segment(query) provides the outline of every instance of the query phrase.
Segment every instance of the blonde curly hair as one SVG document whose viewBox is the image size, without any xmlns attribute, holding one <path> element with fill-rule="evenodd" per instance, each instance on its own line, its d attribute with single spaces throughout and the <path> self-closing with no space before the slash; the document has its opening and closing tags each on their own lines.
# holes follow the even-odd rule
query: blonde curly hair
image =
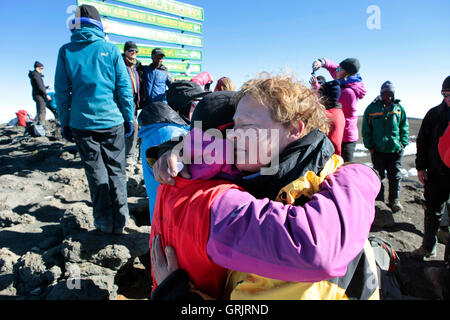
<svg viewBox="0 0 450 320">
<path fill-rule="evenodd" d="M 236 106 L 243 97 L 250 96 L 255 99 L 262 105 L 268 108 L 273 120 L 281 123 L 286 126 L 291 126 L 295 127 L 299 121 L 303 122 L 305 126 L 302 136 L 306 135 L 316 128 L 328 135 L 330 121 L 326 114 L 326 110 L 317 95 L 302 83 L 296 79 L 294 74 L 289 75 L 285 74 L 279 75 L 273 75 L 267 72 L 263 72 L 258 74 L 257 78 L 247 81 L 237 93 L 234 97 L 234 102 Z"/>
</svg>

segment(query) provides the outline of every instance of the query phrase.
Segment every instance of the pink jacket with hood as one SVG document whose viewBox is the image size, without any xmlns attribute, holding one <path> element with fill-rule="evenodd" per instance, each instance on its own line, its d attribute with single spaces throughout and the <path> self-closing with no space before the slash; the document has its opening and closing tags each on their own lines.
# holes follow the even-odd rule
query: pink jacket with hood
<svg viewBox="0 0 450 320">
<path fill-rule="evenodd" d="M 358 99 L 363 99 L 367 92 L 361 77 L 357 74 L 356 76 L 348 77 L 353 79 L 350 82 L 341 84 L 341 96 L 338 102 L 342 104 L 342 109 L 346 121 L 343 138 L 342 142 L 353 142 L 357 141 L 359 137 L 359 133 L 357 125 L 358 118 L 357 115 L 357 105 Z M 336 70 L 340 65 L 328 59 L 324 59 L 325 63 L 324 67 L 328 70 L 333 79 L 336 79 Z"/>
</svg>

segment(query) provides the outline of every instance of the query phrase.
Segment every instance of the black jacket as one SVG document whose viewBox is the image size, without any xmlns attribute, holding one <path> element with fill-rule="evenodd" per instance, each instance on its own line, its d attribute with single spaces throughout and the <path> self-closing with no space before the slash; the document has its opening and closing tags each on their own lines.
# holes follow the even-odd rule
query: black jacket
<svg viewBox="0 0 450 320">
<path fill-rule="evenodd" d="M 41 96 L 45 98 L 47 94 L 45 85 L 42 78 L 44 77 L 43 75 L 36 71 L 30 71 L 28 75 L 30 79 L 32 88 L 32 95 L 33 97 L 37 96 Z"/>
<path fill-rule="evenodd" d="M 444 133 L 448 125 L 448 113 L 450 112 L 450 108 L 446 104 L 444 100 L 440 105 L 429 110 L 423 120 L 417 139 L 416 170 L 427 170 L 440 175 L 450 175 L 450 169 L 442 161 L 439 155 L 438 146 L 439 139 Z"/>
<path fill-rule="evenodd" d="M 189 120 L 182 117 L 173 109 L 168 105 L 166 103 L 158 101 L 145 105 L 139 115 L 138 120 L 139 125 L 143 126 L 147 126 L 152 124 L 163 123 L 175 124 L 185 126 L 189 125 Z"/>
</svg>

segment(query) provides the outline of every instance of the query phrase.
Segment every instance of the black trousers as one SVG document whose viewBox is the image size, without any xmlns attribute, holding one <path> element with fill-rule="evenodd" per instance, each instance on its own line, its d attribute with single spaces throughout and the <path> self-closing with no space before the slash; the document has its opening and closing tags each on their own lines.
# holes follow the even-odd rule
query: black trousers
<svg viewBox="0 0 450 320">
<path fill-rule="evenodd" d="M 391 202 L 398 198 L 400 189 L 400 182 L 402 177 L 401 172 L 401 167 L 403 156 L 403 150 L 397 153 L 385 153 L 379 152 L 375 150 L 371 155 L 372 162 L 375 170 L 377 171 L 379 175 L 381 180 L 382 180 L 387 176 L 389 183 L 389 202 Z M 378 199 L 384 201 L 384 187 L 382 184 Z"/>
<path fill-rule="evenodd" d="M 46 113 L 46 109 L 47 105 L 45 100 L 44 97 L 43 97 L 39 95 L 35 95 L 34 97 L 33 95 L 33 99 L 36 103 L 36 119 L 34 120 L 38 120 L 40 124 L 44 125 L 45 123 Z"/>
<path fill-rule="evenodd" d="M 440 225 L 442 219 L 442 215 L 444 211 L 444 206 L 449 199 L 450 191 L 450 175 L 440 175 L 428 170 L 427 175 L 427 179 L 424 186 L 425 209 L 424 226 L 424 232 L 423 245 L 426 250 L 430 252 L 434 250 L 437 243 L 437 235 Z"/>
<path fill-rule="evenodd" d="M 74 139 L 77 145 L 84 167 L 90 190 L 93 207 L 94 224 L 96 228 L 104 230 L 119 230 L 125 226 L 129 216 L 127 200 L 127 181 L 125 159 L 125 147 L 124 126 L 120 125 L 112 128 L 86 131 L 82 130 L 72 129 Z"/>
<path fill-rule="evenodd" d="M 343 142 L 341 146 L 341 153 L 342 157 L 344 160 L 344 162 L 353 162 L 355 149 L 356 149 L 356 142 Z"/>
</svg>

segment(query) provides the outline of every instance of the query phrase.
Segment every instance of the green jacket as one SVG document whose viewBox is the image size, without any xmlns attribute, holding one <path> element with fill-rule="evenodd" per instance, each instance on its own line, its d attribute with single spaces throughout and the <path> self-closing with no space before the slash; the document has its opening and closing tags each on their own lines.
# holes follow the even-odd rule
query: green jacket
<svg viewBox="0 0 450 320">
<path fill-rule="evenodd" d="M 399 104 L 400 100 L 395 100 L 393 104 L 386 110 L 380 97 L 378 97 L 366 108 L 363 119 L 362 128 L 362 133 L 364 145 L 367 149 L 374 149 L 377 151 L 385 153 L 395 153 L 400 151 L 408 145 L 409 127 L 408 122 L 404 108 Z"/>
<path fill-rule="evenodd" d="M 134 115 L 133 95 L 131 85 L 131 80 L 122 57 L 118 48 L 114 45 L 105 41 L 103 32 L 98 28 L 89 24 L 82 24 L 80 29 L 76 29 L 72 35 L 70 43 L 63 45 L 59 52 L 55 78 L 55 96 L 58 107 L 59 118 L 62 127 L 69 126 L 76 129 L 87 130 L 105 129 L 117 126 L 127 122 L 132 122 Z"/>
</svg>

